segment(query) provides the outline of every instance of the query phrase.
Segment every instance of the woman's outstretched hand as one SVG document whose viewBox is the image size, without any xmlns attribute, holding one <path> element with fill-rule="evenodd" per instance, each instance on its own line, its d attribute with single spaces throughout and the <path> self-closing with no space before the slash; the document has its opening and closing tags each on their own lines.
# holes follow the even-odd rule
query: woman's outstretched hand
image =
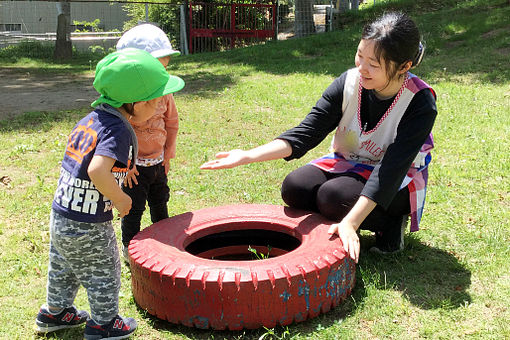
<svg viewBox="0 0 510 340">
<path fill-rule="evenodd" d="M 357 263 L 359 259 L 360 247 L 359 239 L 358 235 L 356 231 L 356 227 L 344 219 L 339 223 L 331 225 L 328 231 L 329 234 L 338 234 L 339 237 L 347 254 Z"/>
<path fill-rule="evenodd" d="M 292 154 L 292 149 L 290 145 L 286 140 L 276 139 L 268 143 L 248 150 L 235 149 L 227 152 L 220 152 L 216 154 L 216 159 L 207 162 L 201 165 L 199 169 L 205 169 L 210 170 L 232 168 L 238 166 L 256 162 L 260 162 L 284 158 Z"/>
<path fill-rule="evenodd" d="M 222 169 L 231 168 L 248 163 L 247 160 L 248 159 L 246 151 L 240 149 L 237 149 L 226 152 L 220 152 L 216 154 L 216 159 L 207 162 L 201 165 L 200 169 L 212 170 L 217 169 Z"/>
</svg>

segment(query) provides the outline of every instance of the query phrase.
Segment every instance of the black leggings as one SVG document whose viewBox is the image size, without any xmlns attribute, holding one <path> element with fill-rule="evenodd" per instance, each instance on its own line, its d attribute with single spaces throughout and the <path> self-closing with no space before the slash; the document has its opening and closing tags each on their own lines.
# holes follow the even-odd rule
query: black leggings
<svg viewBox="0 0 510 340">
<path fill-rule="evenodd" d="M 312 165 L 306 165 L 291 172 L 284 180 L 281 191 L 284 202 L 291 207 L 317 212 L 334 221 L 340 221 L 350 210 L 358 199 L 366 181 L 361 176 L 354 174 L 335 174 L 324 171 Z M 410 214 L 409 193 L 408 188 L 406 187 L 397 193 L 387 210 L 378 205 L 367 217 L 361 225 L 361 228 L 376 231 L 382 231 L 400 226 L 402 216 Z"/>
</svg>

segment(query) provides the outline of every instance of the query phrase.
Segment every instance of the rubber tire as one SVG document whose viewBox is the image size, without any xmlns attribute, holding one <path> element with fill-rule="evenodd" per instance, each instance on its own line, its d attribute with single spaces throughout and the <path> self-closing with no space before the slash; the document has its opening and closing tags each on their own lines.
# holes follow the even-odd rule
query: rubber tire
<svg viewBox="0 0 510 340">
<path fill-rule="evenodd" d="M 257 205 L 243 204 L 202 209 L 175 216 L 153 224 L 136 235 L 129 245 L 132 290 L 136 303 L 150 314 L 173 323 L 203 329 L 232 330 L 267 328 L 303 321 L 328 311 L 339 304 L 350 294 L 355 282 L 355 263 L 345 252 L 338 237 L 331 238 L 326 232 L 331 222 L 320 215 L 275 205 Z M 297 248 L 279 256 L 263 260 L 245 261 L 220 261 L 195 256 L 184 250 L 190 243 L 202 237 L 235 228 L 252 230 L 255 224 L 259 229 L 276 231 L 290 235 L 302 242 Z"/>
</svg>

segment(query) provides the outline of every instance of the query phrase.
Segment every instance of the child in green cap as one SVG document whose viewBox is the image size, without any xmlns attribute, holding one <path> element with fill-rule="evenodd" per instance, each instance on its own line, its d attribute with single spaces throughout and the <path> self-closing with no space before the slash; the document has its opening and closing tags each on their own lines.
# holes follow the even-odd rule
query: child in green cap
<svg viewBox="0 0 510 340">
<path fill-rule="evenodd" d="M 97 64 L 94 85 L 100 96 L 92 105 L 94 110 L 78 122 L 69 135 L 50 217 L 50 247 L 47 289 L 47 303 L 41 307 L 36 319 L 36 327 L 39 332 L 49 332 L 81 325 L 86 322 L 85 339 L 119 339 L 128 337 L 138 326 L 133 318 L 124 318 L 118 314 L 118 298 L 120 287 L 120 258 L 112 223 L 114 206 L 121 217 L 125 216 L 131 208 L 131 198 L 122 191 L 120 187 L 133 163 L 133 157 L 137 152 L 137 139 L 128 121 L 143 122 L 152 116 L 162 96 L 178 91 L 185 85 L 179 77 L 170 76 L 160 62 L 148 53 L 137 49 L 127 49 L 107 55 Z M 91 314 L 74 308 L 73 303 L 80 284 L 86 287 Z"/>
</svg>

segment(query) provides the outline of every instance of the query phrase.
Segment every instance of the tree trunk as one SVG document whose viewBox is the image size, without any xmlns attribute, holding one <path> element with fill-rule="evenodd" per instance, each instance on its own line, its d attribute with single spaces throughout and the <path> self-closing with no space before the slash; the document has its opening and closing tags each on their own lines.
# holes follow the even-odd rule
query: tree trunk
<svg viewBox="0 0 510 340">
<path fill-rule="evenodd" d="M 295 5 L 295 37 L 301 37 L 315 33 L 315 27 L 313 15 L 313 0 L 296 0 Z"/>
<path fill-rule="evenodd" d="M 72 46 L 70 30 L 70 23 L 71 19 L 70 10 L 70 1 L 60 1 L 56 4 L 57 6 L 57 20 L 56 43 L 54 53 L 54 59 L 59 60 L 70 59 L 72 56 Z"/>
</svg>

